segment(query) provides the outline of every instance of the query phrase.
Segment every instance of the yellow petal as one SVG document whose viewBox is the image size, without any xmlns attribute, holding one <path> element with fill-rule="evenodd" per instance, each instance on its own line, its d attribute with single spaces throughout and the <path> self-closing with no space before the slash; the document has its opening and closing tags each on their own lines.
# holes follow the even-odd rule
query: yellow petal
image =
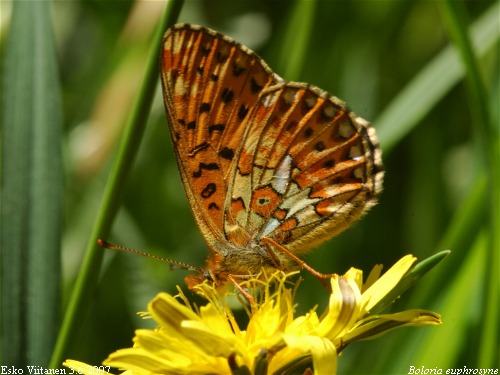
<svg viewBox="0 0 500 375">
<path fill-rule="evenodd" d="M 361 302 L 362 310 L 361 314 L 363 315 L 367 313 L 384 297 L 395 287 L 417 259 L 411 255 L 407 255 L 401 259 L 365 291 L 362 295 Z"/>
<path fill-rule="evenodd" d="M 297 350 L 297 353 L 311 354 L 314 368 L 314 374 L 318 375 L 329 374 L 335 374 L 337 365 L 337 355 L 336 348 L 330 340 L 316 336 L 295 336 L 285 335 L 284 338 L 288 348 Z"/>
<path fill-rule="evenodd" d="M 152 353 L 141 348 L 130 348 L 119 350 L 111 354 L 103 363 L 110 366 L 130 370 L 137 374 L 186 374 L 186 369 L 189 369 L 189 373 L 202 375 L 211 373 L 226 374 L 230 373 L 226 358 L 206 356 L 208 355 L 199 356 L 194 352 L 188 355 L 172 352 L 167 356 L 165 352 L 159 353 Z"/>
<path fill-rule="evenodd" d="M 98 371 L 98 367 L 97 366 L 93 366 L 79 361 L 69 359 L 63 362 L 63 366 L 67 367 L 72 370 L 73 373 L 78 374 L 89 374 L 94 375 L 99 372 Z M 111 375 L 113 375 L 109 372 L 106 373 Z"/>
<path fill-rule="evenodd" d="M 186 338 L 190 339 L 193 343 L 207 354 L 214 356 L 222 356 L 227 357 L 236 351 L 235 345 L 235 339 L 234 335 L 225 337 L 218 334 L 218 332 L 200 322 L 194 321 L 186 321 L 182 323 L 183 332 Z"/>
<path fill-rule="evenodd" d="M 285 333 L 292 335 L 319 335 L 318 328 L 320 321 L 315 311 L 311 311 L 303 315 L 298 317 L 291 322 L 285 329 Z"/>
<path fill-rule="evenodd" d="M 215 304 L 208 304 L 201 307 L 200 310 L 200 314 L 201 320 L 203 324 L 219 334 L 221 336 L 225 336 L 234 335 L 234 331 L 232 326 L 228 320 L 225 312 L 220 310 L 213 305 Z"/>
<path fill-rule="evenodd" d="M 200 320 L 200 317 L 193 311 L 189 308 L 183 305 L 174 297 L 166 293 L 160 293 L 149 303 L 148 308 L 151 315 L 159 325 L 165 328 L 169 328 L 170 327 L 179 331 L 181 322 L 185 320 Z"/>
<path fill-rule="evenodd" d="M 366 279 L 366 280 L 361 289 L 362 293 L 363 293 L 379 279 L 383 268 L 383 264 L 379 264 L 375 265 Z"/>
<path fill-rule="evenodd" d="M 361 290 L 363 285 L 363 272 L 360 270 L 353 267 L 351 267 L 343 276 L 343 277 L 356 283 L 357 286 L 359 290 Z"/>
<path fill-rule="evenodd" d="M 140 374 L 145 373 L 157 373 L 166 372 L 175 373 L 177 366 L 189 366 L 188 358 L 178 357 L 178 364 L 172 361 L 153 354 L 146 350 L 139 348 L 128 348 L 126 349 L 122 349 L 112 353 L 102 363 L 106 365 L 117 368 L 130 370 Z"/>
<path fill-rule="evenodd" d="M 247 342 L 255 340 L 260 337 L 269 337 L 280 331 L 282 319 L 279 308 L 274 305 L 273 301 L 270 301 L 259 307 L 259 310 L 254 312 L 249 322 L 246 333 L 246 338 Z"/>
<path fill-rule="evenodd" d="M 318 327 L 318 335 L 333 339 L 343 332 L 348 330 L 357 320 L 359 315 L 361 294 L 356 281 L 358 280 L 358 272 L 353 272 L 347 277 L 340 277 L 336 275 L 331 279 L 332 291 L 330 298 L 329 305 L 321 317 L 321 321 Z"/>
<path fill-rule="evenodd" d="M 205 354 L 200 348 L 182 334 L 175 332 L 167 332 L 163 329 L 158 329 L 154 331 L 144 329 L 142 330 L 136 330 L 136 335 L 134 339 L 135 346 L 131 349 L 141 348 L 155 356 L 168 359 L 184 356 L 188 357 L 199 356 L 204 356 Z"/>
</svg>

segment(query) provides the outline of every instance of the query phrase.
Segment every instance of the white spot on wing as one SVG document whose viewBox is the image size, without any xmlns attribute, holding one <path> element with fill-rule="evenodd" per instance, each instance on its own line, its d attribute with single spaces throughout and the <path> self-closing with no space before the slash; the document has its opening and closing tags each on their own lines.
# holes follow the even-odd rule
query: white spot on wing
<svg viewBox="0 0 500 375">
<path fill-rule="evenodd" d="M 364 169 L 360 167 L 359 167 L 355 169 L 353 173 L 355 178 L 362 180 L 364 180 Z"/>
<path fill-rule="evenodd" d="M 324 115 L 328 118 L 333 118 L 337 112 L 337 109 L 332 105 L 327 105 L 323 110 Z"/>
<path fill-rule="evenodd" d="M 277 219 L 273 218 L 266 223 L 266 225 L 263 230 L 262 235 L 264 237 L 266 236 L 277 228 L 280 224 L 280 223 Z"/>
<path fill-rule="evenodd" d="M 354 133 L 354 131 L 351 124 L 347 121 L 344 121 L 339 124 L 338 131 L 339 135 L 343 137 L 343 138 L 347 138 L 351 137 Z"/>
<path fill-rule="evenodd" d="M 361 159 L 362 154 L 361 149 L 359 145 L 355 145 L 351 147 L 349 154 L 350 158 L 351 158 L 356 161 Z"/>
<path fill-rule="evenodd" d="M 278 97 L 277 93 L 275 92 L 276 93 L 267 94 L 263 96 L 261 101 L 264 106 L 268 108 L 275 104 L 276 101 Z"/>
<path fill-rule="evenodd" d="M 313 205 L 321 199 L 319 198 L 309 198 L 310 188 L 302 190 L 301 189 L 298 193 L 288 197 L 284 201 L 280 206 L 280 208 L 288 210 L 287 215 L 285 219 L 287 219 L 295 215 L 297 212 L 302 210 L 309 205 Z"/>
<path fill-rule="evenodd" d="M 281 194 L 284 194 L 288 185 L 290 180 L 292 161 L 292 157 L 289 155 L 287 155 L 276 169 L 274 176 L 273 182 L 273 186 L 276 191 Z"/>
<path fill-rule="evenodd" d="M 305 99 L 305 103 L 308 108 L 312 108 L 317 102 L 317 97 L 312 95 L 307 95 Z"/>
</svg>

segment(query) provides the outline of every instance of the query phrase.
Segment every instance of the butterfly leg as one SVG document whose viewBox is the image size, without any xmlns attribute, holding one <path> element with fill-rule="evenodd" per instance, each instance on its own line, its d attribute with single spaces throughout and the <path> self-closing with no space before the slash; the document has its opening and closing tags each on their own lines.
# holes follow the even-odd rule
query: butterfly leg
<svg viewBox="0 0 500 375">
<path fill-rule="evenodd" d="M 256 311 L 258 306 L 253 297 L 246 291 L 244 289 L 233 276 L 234 275 L 228 275 L 227 278 L 241 294 L 247 301 L 251 307 L 252 311 Z"/>
<path fill-rule="evenodd" d="M 266 246 L 267 251 L 272 255 L 273 259 L 277 257 L 273 253 L 272 249 L 276 249 L 280 251 L 285 254 L 293 260 L 298 264 L 300 268 L 305 269 L 318 279 L 325 287 L 325 288 L 331 292 L 331 287 L 328 283 L 323 280 L 333 278 L 333 274 L 324 274 L 317 271 L 302 260 L 296 256 L 284 247 L 273 240 L 269 238 L 262 238 L 262 241 Z"/>
</svg>

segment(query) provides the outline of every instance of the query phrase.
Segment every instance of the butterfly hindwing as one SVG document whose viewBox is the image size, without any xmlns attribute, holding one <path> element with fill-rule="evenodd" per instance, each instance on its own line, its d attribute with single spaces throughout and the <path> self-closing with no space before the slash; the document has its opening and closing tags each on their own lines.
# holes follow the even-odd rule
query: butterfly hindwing
<svg viewBox="0 0 500 375">
<path fill-rule="evenodd" d="M 247 120 L 249 129 L 238 155 L 238 166 L 231 188 L 233 206 L 227 216 L 234 217 L 238 225 L 250 233 L 250 237 L 267 237 L 295 252 L 304 251 L 342 231 L 374 204 L 377 196 L 381 192 L 383 175 L 380 150 L 372 128 L 369 123 L 353 114 L 342 101 L 313 86 L 291 82 L 277 85 L 264 92 Z"/>
</svg>

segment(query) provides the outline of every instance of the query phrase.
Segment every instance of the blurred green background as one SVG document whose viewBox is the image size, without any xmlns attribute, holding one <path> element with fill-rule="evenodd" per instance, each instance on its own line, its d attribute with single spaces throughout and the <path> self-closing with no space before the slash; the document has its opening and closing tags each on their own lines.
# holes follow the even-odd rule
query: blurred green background
<svg viewBox="0 0 500 375">
<path fill-rule="evenodd" d="M 351 374 L 408 373 L 410 365 L 431 368 L 499 367 L 498 285 L 499 137 L 499 2 L 490 1 L 345 1 L 187 0 L 177 21 L 204 25 L 228 35 L 254 50 L 284 79 L 312 83 L 347 101 L 355 113 L 371 121 L 379 133 L 386 168 L 385 189 L 378 204 L 362 221 L 311 253 L 304 259 L 318 271 L 344 273 L 353 265 L 368 273 L 377 262 L 389 267 L 405 254 L 412 253 L 421 260 L 441 250 L 452 249 L 452 254 L 393 305 L 394 312 L 409 308 L 427 308 L 442 314 L 443 327 L 406 328 L 373 341 L 354 344 L 343 352 L 338 373 Z M 138 95 L 154 34 L 165 4 L 161 1 L 107 1 L 39 2 L 37 11 L 29 10 L 36 2 L 1 2 L 2 168 L 2 364 L 36 364 L 47 366 L 57 333 L 88 243 L 95 240 L 91 234 L 119 139 L 133 103 Z M 194 222 L 179 177 L 169 137 L 158 79 L 154 100 L 143 139 L 126 181 L 121 184 L 123 199 L 111 232 L 103 234 L 108 241 L 201 267 L 209 252 Z M 64 348 L 64 356 L 98 365 L 111 351 L 131 345 L 134 329 L 152 325 L 136 315 L 159 290 L 174 293 L 187 273 L 182 270 L 170 271 L 168 264 L 129 254 L 100 249 L 105 253 L 102 269 L 95 269 L 96 290 L 87 290 L 78 324 L 79 331 Z M 326 290 L 306 272 L 299 293 L 299 313 L 326 303 Z M 54 326 L 43 333 L 45 351 L 28 350 L 38 339 L 32 328 L 42 310 Z M 52 108 L 45 123 L 51 136 L 46 143 L 37 143 L 36 123 L 40 109 Z M 53 241 L 47 250 L 37 249 L 44 237 L 31 236 L 39 226 L 52 222 Z M 19 188 L 9 193 L 6 184 L 29 171 L 17 184 L 29 187 L 24 200 L 15 200 Z M 32 285 L 57 292 L 33 303 Z M 471 37 L 476 65 L 467 60 L 467 44 L 459 35 Z M 51 177 L 33 180 L 40 160 Z M 43 190 L 46 182 L 55 200 L 31 192 Z M 16 121 L 28 125 L 26 132 L 15 137 L 21 127 Z M 14 163 L 31 154 L 24 167 Z M 51 286 L 44 287 L 49 269 L 52 277 Z M 48 149 L 56 152 L 44 162 L 43 156 Z M 33 209 L 43 199 L 49 208 Z M 459 46 L 465 53 L 455 53 L 452 45 Z M 32 90 L 29 82 L 46 90 Z M 47 261 L 46 269 L 35 267 Z"/>
</svg>

